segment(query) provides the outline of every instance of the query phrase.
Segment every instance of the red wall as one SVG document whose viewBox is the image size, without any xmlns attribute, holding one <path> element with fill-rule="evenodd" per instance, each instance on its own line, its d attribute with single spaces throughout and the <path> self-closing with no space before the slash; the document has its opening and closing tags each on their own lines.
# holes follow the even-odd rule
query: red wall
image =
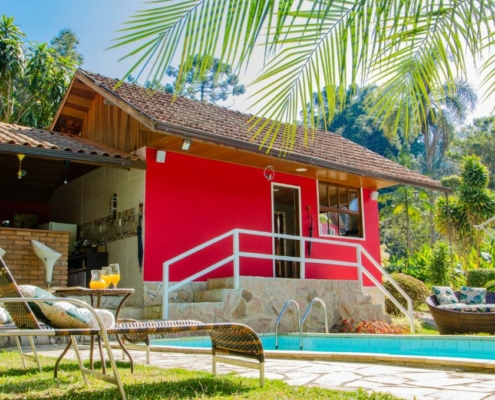
<svg viewBox="0 0 495 400">
<path fill-rule="evenodd" d="M 156 150 L 147 148 L 147 159 L 145 205 L 145 246 L 144 281 L 161 281 L 163 262 L 228 231 L 238 228 L 268 232 L 272 232 L 271 182 L 300 187 L 301 199 L 302 233 L 307 237 L 309 224 L 307 207 L 311 206 L 312 219 L 317 222 L 317 185 L 313 179 L 278 173 L 272 182 L 267 181 L 261 169 L 246 167 L 213 161 L 178 153 L 167 152 L 165 163 L 156 163 Z M 170 273 L 170 281 L 178 281 L 232 254 L 232 239 L 230 238 L 198 254 L 174 265 Z M 366 218 L 365 227 L 366 241 L 345 238 L 342 242 L 363 244 L 375 259 L 380 260 L 377 202 L 369 200 L 369 191 L 365 189 L 363 193 L 363 205 Z M 307 264 L 306 278 L 324 278 L 355 279 L 355 270 Z M 241 263 L 241 275 L 273 277 L 273 266 L 271 261 L 243 259 Z M 270 239 L 242 237 L 241 242 L 242 250 L 271 253 L 272 244 Z M 232 276 L 232 265 L 228 264 L 207 277 Z M 341 247 L 332 251 L 332 257 L 353 258 L 349 250 Z M 314 244 L 311 256 L 323 256 L 323 250 Z M 318 237 L 317 223 L 314 223 L 313 237 Z"/>
</svg>

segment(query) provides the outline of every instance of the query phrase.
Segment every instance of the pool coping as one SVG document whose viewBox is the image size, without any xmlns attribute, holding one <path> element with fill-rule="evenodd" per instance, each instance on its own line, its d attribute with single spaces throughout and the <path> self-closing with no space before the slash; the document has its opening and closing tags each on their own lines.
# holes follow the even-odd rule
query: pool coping
<svg viewBox="0 0 495 400">
<path fill-rule="evenodd" d="M 495 370 L 495 361 L 445 357 L 423 356 L 411 356 L 393 355 L 381 353 L 361 353 L 329 352 L 325 353 L 308 351 L 297 351 L 265 350 L 265 357 L 268 359 L 285 359 L 315 361 L 331 361 L 346 362 L 395 364 L 405 366 L 405 365 L 425 368 L 434 367 L 439 367 L 455 369 L 466 371 L 481 371 L 486 370 L 491 371 Z M 151 345 L 149 351 L 165 353 L 204 354 L 211 355 L 211 348 L 207 347 L 200 347 L 188 348 L 176 346 L 155 346 Z M 144 346 L 135 346 L 140 347 L 144 349 Z"/>
</svg>

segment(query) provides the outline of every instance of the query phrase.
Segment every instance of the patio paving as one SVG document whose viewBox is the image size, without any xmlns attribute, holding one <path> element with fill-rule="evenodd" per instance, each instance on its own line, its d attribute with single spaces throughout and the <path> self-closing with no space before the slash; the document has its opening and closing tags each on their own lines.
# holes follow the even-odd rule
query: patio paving
<svg viewBox="0 0 495 400">
<path fill-rule="evenodd" d="M 429 367 L 423 368 L 379 364 L 324 361 L 273 359 L 267 358 L 265 368 L 265 376 L 269 379 L 280 379 L 291 385 L 305 385 L 332 389 L 351 390 L 362 388 L 368 391 L 388 392 L 404 399 L 446 400 L 450 399 L 477 400 L 495 400 L 495 374 L 487 372 L 466 372 Z M 211 371 L 211 355 L 194 354 L 151 352 L 151 365 L 162 368 L 179 368 Z M 218 364 L 218 373 L 226 373 L 233 372 L 246 377 L 258 377 L 258 371 L 222 364 Z M 56 345 L 38 346 L 39 354 L 51 357 L 58 357 L 63 347 Z M 135 362 L 145 364 L 145 352 L 130 350 Z M 122 352 L 114 349 L 116 359 L 120 359 Z M 82 352 L 83 357 L 88 357 L 87 345 Z M 75 359 L 73 352 L 69 351 L 67 358 Z"/>
</svg>

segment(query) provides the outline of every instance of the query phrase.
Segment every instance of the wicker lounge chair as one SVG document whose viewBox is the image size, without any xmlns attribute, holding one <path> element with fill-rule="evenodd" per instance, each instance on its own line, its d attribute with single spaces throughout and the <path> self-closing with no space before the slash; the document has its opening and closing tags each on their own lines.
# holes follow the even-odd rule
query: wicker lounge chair
<svg viewBox="0 0 495 400">
<path fill-rule="evenodd" d="M 457 334 L 484 333 L 495 334 L 495 313 L 485 312 L 477 312 L 455 311 L 438 308 L 438 302 L 435 295 L 431 295 L 426 300 L 427 305 L 436 324 L 440 334 L 444 335 Z M 489 291 L 486 295 L 486 304 L 495 304 L 495 293 Z M 457 299 L 461 298 L 459 292 L 455 292 Z"/>
<path fill-rule="evenodd" d="M 216 374 L 216 363 L 218 362 L 237 365 L 260 370 L 260 386 L 264 385 L 264 353 L 260 337 L 249 327 L 241 324 L 231 323 L 204 324 L 196 321 L 166 321 L 118 322 L 115 327 L 106 329 L 100 317 L 91 306 L 80 300 L 69 298 L 50 299 L 51 302 L 66 301 L 89 310 L 98 322 L 100 328 L 76 329 L 58 329 L 40 323 L 31 309 L 28 303 L 40 303 L 46 299 L 23 297 L 13 277 L 0 256 L 0 298 L 11 315 L 16 325 L 15 329 L 0 329 L 0 336 L 9 336 L 14 337 L 25 336 L 29 337 L 38 336 L 62 336 L 69 337 L 76 355 L 83 380 L 87 385 L 87 375 L 97 378 L 116 385 L 119 389 L 122 399 L 126 399 L 125 393 L 115 361 L 109 341 L 109 335 L 128 335 L 153 334 L 157 333 L 166 334 L 181 332 L 195 332 L 202 333 L 206 332 L 210 335 L 212 343 L 212 353 L 213 373 Z M 108 374 L 86 368 L 83 365 L 76 339 L 76 335 L 93 336 L 100 336 L 106 350 L 111 369 Z"/>
</svg>

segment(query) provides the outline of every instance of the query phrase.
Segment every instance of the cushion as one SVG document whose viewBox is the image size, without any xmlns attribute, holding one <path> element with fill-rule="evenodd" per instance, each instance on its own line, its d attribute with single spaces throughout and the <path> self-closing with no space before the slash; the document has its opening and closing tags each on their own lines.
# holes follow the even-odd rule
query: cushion
<svg viewBox="0 0 495 400">
<path fill-rule="evenodd" d="M 466 308 L 461 311 L 468 312 L 476 312 L 487 313 L 491 313 L 495 312 L 495 304 L 464 304 Z M 462 304 L 464 303 L 459 303 Z"/>
<path fill-rule="evenodd" d="M 467 304 L 482 304 L 486 303 L 486 294 L 487 288 L 481 288 L 461 286 L 460 295 L 460 302 Z"/>
<path fill-rule="evenodd" d="M 440 305 L 444 305 L 448 304 L 459 303 L 459 301 L 456 296 L 452 288 L 445 286 L 433 286 L 432 289 L 436 297 L 439 304 Z"/>
<path fill-rule="evenodd" d="M 2 307 L 0 307 L 0 326 L 2 325 L 13 324 L 13 321 L 8 311 Z"/>
<path fill-rule="evenodd" d="M 436 308 L 452 311 L 467 311 L 468 305 L 467 305 L 463 303 L 451 303 L 447 304 L 440 305 Z"/>
<path fill-rule="evenodd" d="M 72 328 L 99 328 L 96 319 L 88 309 L 84 308 L 80 308 L 68 302 L 50 302 L 49 299 L 57 297 L 38 287 L 31 285 L 19 285 L 19 289 L 24 297 L 41 298 L 45 298 L 48 300 L 40 303 L 29 303 L 29 305 L 38 319 L 42 322 L 55 328 L 69 329 Z M 115 319 L 113 314 L 109 311 L 96 309 L 96 311 L 102 319 L 106 329 L 115 326 Z"/>
</svg>

